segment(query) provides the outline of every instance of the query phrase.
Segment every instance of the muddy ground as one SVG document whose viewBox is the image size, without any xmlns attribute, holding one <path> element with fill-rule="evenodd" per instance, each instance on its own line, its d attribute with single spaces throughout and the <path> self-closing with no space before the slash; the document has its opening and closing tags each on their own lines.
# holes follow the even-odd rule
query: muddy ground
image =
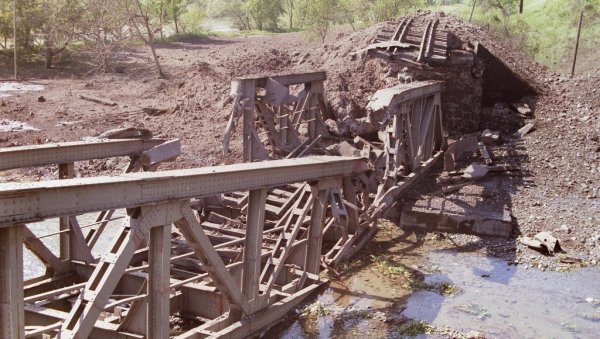
<svg viewBox="0 0 600 339">
<path fill-rule="evenodd" d="M 361 32 L 338 30 L 331 32 L 325 44 L 307 42 L 303 33 L 295 33 L 237 38 L 208 38 L 159 45 L 157 51 L 168 78 L 157 79 L 146 49 L 136 47 L 122 52 L 110 73 L 91 75 L 89 66 L 72 56 L 58 62 L 54 69 L 44 70 L 38 64 L 22 65 L 21 72 L 26 82 L 45 85 L 42 91 L 14 94 L 0 98 L 0 119 L 24 122 L 40 130 L 0 132 L 0 147 L 6 147 L 85 139 L 110 129 L 130 126 L 150 129 L 156 137 L 182 139 L 183 153 L 178 160 L 163 167 L 169 169 L 235 163 L 241 158 L 239 133 L 233 136 L 231 155 L 222 156 L 221 139 L 231 108 L 228 98 L 230 80 L 237 76 L 293 73 L 325 69 L 331 75 L 326 90 L 335 94 L 347 89 L 358 100 L 350 106 L 365 103 L 371 93 L 381 85 L 381 60 L 351 61 L 349 53 L 368 41 L 377 30 L 376 26 Z M 510 210 L 515 229 L 510 239 L 494 239 L 469 236 L 452 236 L 453 242 L 484 254 L 502 257 L 512 262 L 544 270 L 566 271 L 583 266 L 597 266 L 600 259 L 600 110 L 600 68 L 584 70 L 573 79 L 558 75 L 513 54 L 499 43 L 494 47 L 503 56 L 511 56 L 505 62 L 522 72 L 538 91 L 537 95 L 529 98 L 533 111 L 531 117 L 514 117 L 535 124 L 535 130 L 520 140 L 506 138 L 504 144 L 494 149 L 496 156 L 508 155 L 520 168 L 516 178 L 493 178 L 499 191 L 485 190 L 489 196 L 500 195 Z M 557 256 L 549 256 L 521 245 L 517 239 L 545 230 L 552 232 L 560 241 L 565 252 Z M 26 169 L 1 174 L 0 181 L 11 181 L 27 179 L 40 180 L 54 177 L 57 169 Z M 123 165 L 121 161 L 109 160 L 78 165 L 83 174 L 109 173 Z M 79 99 L 80 94 L 94 95 L 115 101 L 119 105 L 111 107 Z M 479 194 L 477 189 L 491 183 L 481 182 L 461 190 L 462 195 Z M 496 103 L 486 108 L 490 113 L 512 103 Z M 11 70 L 6 66 L 0 72 L 1 78 L 8 79 Z M 479 28 L 469 26 L 473 34 L 484 34 Z M 565 257 L 576 258 L 575 263 L 563 263 Z M 445 184 L 433 177 L 429 179 L 435 185 Z M 498 127 L 497 119 L 488 123 Z"/>
</svg>

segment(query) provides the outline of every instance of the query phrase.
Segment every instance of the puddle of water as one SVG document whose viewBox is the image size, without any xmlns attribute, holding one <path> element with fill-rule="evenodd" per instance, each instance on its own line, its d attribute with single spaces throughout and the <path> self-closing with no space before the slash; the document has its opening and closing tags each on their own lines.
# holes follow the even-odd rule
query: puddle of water
<svg viewBox="0 0 600 339">
<path fill-rule="evenodd" d="M 562 338 L 566 337 L 585 338 L 597 337 L 600 332 L 600 270 L 596 268 L 586 268 L 567 273 L 551 272 L 543 272 L 518 266 L 509 266 L 506 262 L 499 259 L 449 251 L 439 251 L 428 254 L 427 261 L 438 265 L 440 272 L 428 277 L 429 281 L 449 281 L 462 289 L 463 293 L 450 297 L 445 297 L 430 291 L 418 291 L 409 298 L 402 315 L 408 318 L 426 321 L 437 327 L 449 327 L 463 333 L 474 331 L 480 332 L 486 337 L 517 338 Z"/>
<path fill-rule="evenodd" d="M 595 338 L 600 331 L 600 268 L 579 269 L 568 273 L 546 272 L 510 265 L 505 261 L 472 253 L 459 253 L 455 249 L 437 250 L 423 246 L 413 246 L 408 252 L 401 250 L 402 245 L 384 246 L 384 254 L 402 256 L 400 262 L 407 267 L 418 268 L 424 275 L 424 286 L 444 283 L 457 287 L 458 293 L 443 296 L 439 291 L 426 289 L 413 292 L 402 287 L 403 279 L 394 279 L 376 273 L 377 268 L 372 265 L 367 265 L 340 282 L 334 282 L 317 297 L 316 301 L 325 311 L 317 317 L 305 317 L 300 315 L 301 311 L 296 311 L 296 316 L 276 326 L 264 335 L 288 338 L 308 337 L 323 338 L 354 337 L 380 337 L 395 338 L 402 337 L 402 326 L 412 322 L 422 321 L 432 326 L 434 334 L 420 334 L 417 338 L 441 338 L 478 333 L 487 338 Z"/>
<path fill-rule="evenodd" d="M 29 124 L 24 122 L 5 119 L 1 119 L 0 122 L 0 132 L 22 131 L 38 131 L 41 129 L 36 128 Z"/>
<path fill-rule="evenodd" d="M 44 85 L 36 84 L 21 83 L 13 82 L 0 82 L 0 98 L 10 96 L 14 93 L 20 93 L 32 91 L 42 91 L 45 87 Z"/>
<path fill-rule="evenodd" d="M 92 254 L 97 257 L 102 255 L 107 251 L 109 246 L 113 241 L 115 236 L 119 234 L 119 230 L 121 226 L 122 219 L 118 219 L 110 222 L 108 224 L 95 245 L 92 250 Z M 32 278 L 40 275 L 45 272 L 45 268 L 35 255 L 26 248 L 24 248 L 23 258 L 24 264 L 24 279 Z M 38 237 L 58 232 L 59 230 L 59 221 L 56 219 L 48 219 L 41 222 L 27 224 L 31 231 Z M 40 239 L 51 251 L 54 255 L 59 256 L 59 235 L 53 235 Z M 82 227 L 94 223 L 98 213 L 91 213 L 76 217 Z M 113 214 L 112 219 L 125 216 L 126 214 L 125 210 L 118 210 Z M 84 235 L 88 233 L 85 228 L 83 231 Z"/>
</svg>

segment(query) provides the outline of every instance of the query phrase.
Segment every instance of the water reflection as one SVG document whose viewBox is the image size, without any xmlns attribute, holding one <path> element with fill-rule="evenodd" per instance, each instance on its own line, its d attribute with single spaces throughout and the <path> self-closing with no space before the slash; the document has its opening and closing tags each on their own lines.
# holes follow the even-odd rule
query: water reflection
<svg viewBox="0 0 600 339">
<path fill-rule="evenodd" d="M 402 337 L 398 331 L 398 324 L 411 320 L 423 321 L 438 329 L 450 329 L 450 335 L 458 333 L 494 338 L 596 338 L 600 330 L 600 268 L 586 268 L 567 273 L 547 272 L 510 265 L 503 260 L 450 250 L 441 250 L 427 253 L 419 267 L 435 267 L 434 273 L 425 273 L 425 283 L 450 283 L 460 288 L 461 293 L 445 296 L 434 290 L 421 289 L 404 298 L 399 293 L 395 302 L 384 305 L 374 305 L 375 298 L 360 297 L 360 292 L 335 287 L 337 283 L 319 295 L 316 300 L 334 313 L 310 319 L 299 316 L 274 330 L 267 333 L 266 337 L 278 336 L 285 338 L 312 337 L 319 338 L 357 337 Z M 366 283 L 360 271 L 354 278 L 361 280 L 348 284 L 359 289 L 374 281 L 371 276 Z M 396 287 L 380 280 L 380 288 L 390 290 Z M 417 335 L 420 338 L 437 338 L 444 334 L 434 334 Z M 365 312 L 352 312 L 352 309 Z M 377 317 L 378 312 L 385 316 Z"/>
<path fill-rule="evenodd" d="M 59 232 L 59 222 L 57 218 L 54 218 L 35 223 L 28 224 L 29 228 L 36 237 L 44 237 L 40 239 L 51 251 L 55 256 L 59 257 L 59 235 L 54 233 Z M 126 214 L 125 210 L 116 210 L 111 219 L 118 219 L 109 222 L 92 249 L 92 253 L 96 258 L 105 253 L 120 229 L 123 218 Z M 45 270 L 44 266 L 31 251 L 24 247 L 23 259 L 24 263 L 24 279 L 32 278 L 44 274 Z M 98 214 L 96 213 L 82 215 L 77 217 L 79 223 L 84 229 L 82 230 L 84 235 L 87 234 L 88 227 L 87 226 L 94 223 Z M 50 234 L 56 235 L 46 236 Z"/>
</svg>

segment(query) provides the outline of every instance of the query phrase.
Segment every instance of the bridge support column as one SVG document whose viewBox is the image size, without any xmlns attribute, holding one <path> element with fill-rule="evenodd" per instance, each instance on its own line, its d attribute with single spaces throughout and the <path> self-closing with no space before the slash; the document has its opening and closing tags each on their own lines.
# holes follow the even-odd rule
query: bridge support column
<svg viewBox="0 0 600 339">
<path fill-rule="evenodd" d="M 0 229 L 0 262 L 2 267 L 0 267 L 0 322 L 1 326 L 0 335 L 1 338 L 24 338 L 24 315 L 23 270 L 23 225 L 15 225 L 1 228 Z"/>
<path fill-rule="evenodd" d="M 258 189 L 249 191 L 246 236 L 244 241 L 243 260 L 243 273 L 242 292 L 250 302 L 258 297 L 259 289 L 259 284 L 261 269 L 261 254 L 263 235 L 267 189 Z"/>
<path fill-rule="evenodd" d="M 321 182 L 319 184 L 311 187 L 314 197 L 310 223 L 306 256 L 305 267 L 306 272 L 314 274 L 319 274 L 321 250 L 323 238 L 323 231 L 326 214 L 326 210 L 329 196 L 329 189 L 320 186 Z"/>
<path fill-rule="evenodd" d="M 148 257 L 149 266 L 148 297 L 147 335 L 149 339 L 153 339 L 168 338 L 170 333 L 169 320 L 170 312 L 169 308 L 170 304 L 170 256 L 171 224 L 168 225 L 155 227 L 150 229 L 150 233 Z"/>
<path fill-rule="evenodd" d="M 71 240 L 72 236 L 69 230 L 71 229 L 70 225 L 69 216 L 64 216 L 59 218 L 59 225 L 60 231 L 64 231 L 59 235 L 60 241 L 60 246 L 59 248 L 60 256 L 59 256 L 61 260 L 68 260 L 72 258 L 71 253 Z M 69 179 L 75 177 L 74 163 L 66 163 L 62 164 L 59 164 L 59 179 Z"/>
</svg>

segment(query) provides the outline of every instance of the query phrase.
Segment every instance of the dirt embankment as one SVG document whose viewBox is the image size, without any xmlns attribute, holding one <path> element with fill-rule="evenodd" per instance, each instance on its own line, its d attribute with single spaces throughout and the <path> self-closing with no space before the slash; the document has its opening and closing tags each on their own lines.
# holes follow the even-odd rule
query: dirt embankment
<svg viewBox="0 0 600 339">
<path fill-rule="evenodd" d="M 241 158 L 239 133 L 232 138 L 232 153 L 227 157 L 222 156 L 221 139 L 231 108 L 228 98 L 230 80 L 238 76 L 296 73 L 319 70 L 328 71 L 327 98 L 340 123 L 364 117 L 366 104 L 375 90 L 395 85 L 399 68 L 377 58 L 355 58 L 352 53 L 370 44 L 381 28 L 395 25 L 389 21 L 354 33 L 342 30 L 331 32 L 325 44 L 307 43 L 301 33 L 230 39 L 213 38 L 159 46 L 158 53 L 169 77 L 164 80 L 156 79 L 145 50 L 132 50 L 121 54 L 119 65 L 123 72 L 89 77 L 82 72 L 66 77 L 62 66 L 45 74 L 44 79 L 30 79 L 47 85 L 42 92 L 26 93 L 0 99 L 0 117 L 25 122 L 41 130 L 0 132 L 0 147 L 81 139 L 114 128 L 130 126 L 148 128 L 160 137 L 183 139 L 183 154 L 178 161 L 168 164 L 167 169 L 238 162 Z M 477 113 L 477 121 L 464 117 L 455 119 L 456 129 L 449 131 L 456 135 L 461 128 L 477 131 L 487 128 L 500 130 L 506 135 L 527 122 L 533 122 L 537 129 L 511 148 L 513 156 L 518 157 L 524 180 L 510 192 L 510 205 L 520 233 L 527 235 L 543 230 L 553 231 L 571 253 L 593 264 L 600 258 L 600 208 L 599 204 L 600 162 L 600 70 L 590 70 L 573 80 L 562 78 L 503 46 L 482 29 L 452 16 L 420 12 L 414 15 L 416 21 L 435 16 L 454 38 L 449 45 L 451 59 L 473 54 L 473 64 L 421 69 L 407 66 L 417 80 L 440 79 L 445 81 L 445 108 L 451 116 L 466 111 Z M 495 59 L 512 71 L 514 78 L 508 81 L 501 74 L 487 79 L 477 76 L 477 57 L 473 48 L 480 42 Z M 515 244 L 510 251 L 517 252 L 517 260 L 524 262 L 554 261 Z M 110 99 L 118 103 L 116 107 L 105 106 L 79 99 L 79 95 L 86 93 Z M 82 164 L 87 172 L 108 171 L 119 166 L 120 162 Z M 534 112 L 532 116 L 522 117 L 511 106 L 515 101 L 527 102 Z M 524 83 L 532 90 L 520 98 L 514 92 L 515 82 Z M 52 170 L 16 172 L 42 178 L 52 177 Z"/>
</svg>

